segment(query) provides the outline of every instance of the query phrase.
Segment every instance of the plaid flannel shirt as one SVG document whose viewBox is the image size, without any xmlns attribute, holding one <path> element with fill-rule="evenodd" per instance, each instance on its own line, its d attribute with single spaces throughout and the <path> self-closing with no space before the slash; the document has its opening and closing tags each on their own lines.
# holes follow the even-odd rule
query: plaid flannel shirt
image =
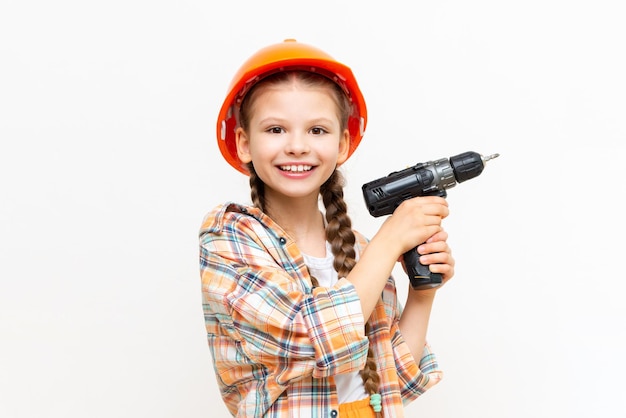
<svg viewBox="0 0 626 418">
<path fill-rule="evenodd" d="M 334 375 L 362 370 L 366 361 L 369 342 L 364 333 L 364 321 L 355 287 L 343 277 L 331 288 L 312 288 L 310 277 L 300 250 L 282 228 L 256 208 L 228 203 L 217 207 L 206 216 L 200 231 L 200 264 L 204 315 L 209 347 L 222 397 L 229 411 L 236 417 L 337 417 L 338 403 Z M 394 280 L 390 277 L 370 318 L 371 332 L 369 336 L 377 361 L 384 416 L 388 418 L 403 416 L 403 406 L 424 393 L 429 379 L 427 374 L 437 369 L 436 359 L 427 345 L 418 365 L 415 361 L 399 330 L 398 323 L 402 308 L 397 299 Z M 368 241 L 357 232 L 356 253 L 362 252 Z"/>
</svg>

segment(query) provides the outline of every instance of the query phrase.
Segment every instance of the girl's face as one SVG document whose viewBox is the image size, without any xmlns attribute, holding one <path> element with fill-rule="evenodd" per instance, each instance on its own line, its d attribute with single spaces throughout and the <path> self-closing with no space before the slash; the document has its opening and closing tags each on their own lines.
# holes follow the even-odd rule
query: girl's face
<svg viewBox="0 0 626 418">
<path fill-rule="evenodd" d="M 240 127 L 236 135 L 239 158 L 245 163 L 253 162 L 256 173 L 264 183 L 267 197 L 274 195 L 290 198 L 307 197 L 314 197 L 316 202 L 320 187 L 330 176 L 336 167 L 346 161 L 349 145 L 349 133 L 347 129 L 341 130 L 337 107 L 328 89 L 321 87 L 306 87 L 297 83 L 285 83 L 277 85 L 265 87 L 260 91 L 251 104 L 251 116 L 247 133 Z"/>
</svg>

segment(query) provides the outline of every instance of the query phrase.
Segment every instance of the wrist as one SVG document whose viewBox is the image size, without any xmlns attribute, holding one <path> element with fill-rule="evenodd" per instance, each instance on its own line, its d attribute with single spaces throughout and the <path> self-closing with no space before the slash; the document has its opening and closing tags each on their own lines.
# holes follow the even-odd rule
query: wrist
<svg viewBox="0 0 626 418">
<path fill-rule="evenodd" d="M 394 263 L 405 253 L 399 241 L 393 238 L 379 230 L 372 238 L 368 244 L 366 248 L 372 247 L 376 247 L 385 252 L 385 254 L 389 254 L 394 261 Z"/>
<path fill-rule="evenodd" d="M 437 290 L 437 288 L 432 288 L 416 290 L 409 284 L 409 288 L 407 296 L 407 301 L 411 300 L 417 303 L 433 303 Z"/>
</svg>

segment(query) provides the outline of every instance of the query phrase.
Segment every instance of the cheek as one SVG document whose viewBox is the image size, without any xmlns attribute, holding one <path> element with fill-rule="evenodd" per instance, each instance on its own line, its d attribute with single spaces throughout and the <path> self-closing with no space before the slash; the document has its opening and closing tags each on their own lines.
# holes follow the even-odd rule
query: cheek
<svg viewBox="0 0 626 418">
<path fill-rule="evenodd" d="M 280 151 L 279 147 L 275 141 L 251 141 L 250 146 L 250 155 L 253 161 L 266 161 L 271 159 Z"/>
<path fill-rule="evenodd" d="M 342 163 L 340 154 L 338 149 L 326 149 L 323 153 L 322 158 L 330 163 L 334 165 L 339 165 Z"/>
</svg>

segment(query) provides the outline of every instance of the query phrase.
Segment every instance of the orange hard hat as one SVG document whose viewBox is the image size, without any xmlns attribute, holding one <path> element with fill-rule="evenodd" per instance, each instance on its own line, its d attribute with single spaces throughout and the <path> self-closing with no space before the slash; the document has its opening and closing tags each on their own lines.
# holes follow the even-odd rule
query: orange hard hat
<svg viewBox="0 0 626 418">
<path fill-rule="evenodd" d="M 236 148 L 235 133 L 238 126 L 238 108 L 243 98 L 253 85 L 264 77 L 274 72 L 293 69 L 305 70 L 318 73 L 328 77 L 339 85 L 347 95 L 352 103 L 353 110 L 348 122 L 348 129 L 350 133 L 350 143 L 348 157 L 355 151 L 365 131 L 367 120 L 367 112 L 365 102 L 356 80 L 350 68 L 338 62 L 325 52 L 312 46 L 298 42 L 292 39 L 288 39 L 281 43 L 271 45 L 261 49 L 251 56 L 239 69 L 230 84 L 226 98 L 221 108 L 217 122 L 217 137 L 219 148 L 223 156 L 229 164 L 244 174 L 249 175 L 248 170 L 238 157 Z"/>
</svg>

